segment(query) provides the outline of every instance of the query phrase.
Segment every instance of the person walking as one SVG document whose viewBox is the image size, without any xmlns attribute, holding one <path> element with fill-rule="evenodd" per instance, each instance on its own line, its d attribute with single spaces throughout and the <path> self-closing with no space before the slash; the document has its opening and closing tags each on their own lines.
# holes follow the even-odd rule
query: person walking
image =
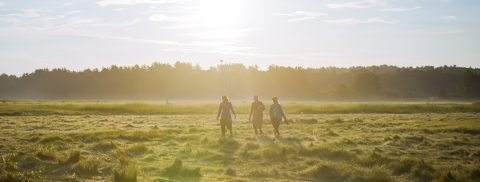
<svg viewBox="0 0 480 182">
<path fill-rule="evenodd" d="M 286 121 L 287 119 L 285 115 L 284 114 L 283 109 L 279 102 L 277 97 L 274 97 L 273 99 L 272 97 L 273 103 L 270 108 L 270 114 L 271 122 L 274 128 L 274 136 L 276 136 L 280 134 L 279 131 L 279 126 L 283 117 L 285 120 Z"/>
<path fill-rule="evenodd" d="M 265 110 L 265 107 L 261 101 L 260 102 L 257 95 L 254 96 L 254 101 L 251 105 L 251 110 L 249 118 L 249 121 L 252 121 L 255 134 L 258 134 L 257 129 L 258 128 L 260 132 L 260 134 L 263 134 L 263 132 L 261 128 L 262 127 L 263 119 L 263 110 Z M 251 119 L 253 113 L 253 122 Z"/>
<path fill-rule="evenodd" d="M 220 120 L 222 135 L 225 136 L 225 128 L 226 126 L 229 130 L 231 135 L 233 135 L 232 128 L 232 120 L 230 111 L 230 109 L 235 117 L 237 117 L 236 116 L 235 112 L 231 103 L 226 95 L 223 95 L 222 98 L 223 101 L 220 104 L 217 117 L 217 119 L 218 121 L 221 114 L 221 118 Z"/>
</svg>

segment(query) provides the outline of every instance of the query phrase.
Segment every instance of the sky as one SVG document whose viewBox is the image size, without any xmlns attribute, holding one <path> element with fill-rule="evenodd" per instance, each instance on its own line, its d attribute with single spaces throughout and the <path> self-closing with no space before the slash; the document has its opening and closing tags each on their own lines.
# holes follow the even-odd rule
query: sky
<svg viewBox="0 0 480 182">
<path fill-rule="evenodd" d="M 465 67 L 480 67 L 480 1 L 476 0 L 299 0 L 293 1 L 261 0 L 0 0 L 0 73 L 19 75 L 43 68 L 66 68 L 70 70 L 79 70 L 108 67 L 114 64 L 120 66 L 147 65 L 157 62 L 173 64 L 178 61 L 198 64 L 204 69 L 220 64 L 220 59 L 227 63 L 241 63 L 247 66 L 257 65 L 264 70 L 270 65 L 311 67 L 315 68 L 332 66 L 341 67 L 380 65 L 413 66 L 432 66 L 455 65 Z"/>
</svg>

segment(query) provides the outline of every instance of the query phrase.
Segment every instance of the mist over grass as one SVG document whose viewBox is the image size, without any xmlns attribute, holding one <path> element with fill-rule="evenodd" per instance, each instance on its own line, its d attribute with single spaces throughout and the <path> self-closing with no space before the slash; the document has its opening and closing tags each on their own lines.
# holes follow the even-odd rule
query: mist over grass
<svg viewBox="0 0 480 182">
<path fill-rule="evenodd" d="M 50 115 L 54 114 L 63 115 L 81 115 L 88 114 L 115 115 L 124 114 L 147 115 L 195 114 L 216 114 L 219 103 L 213 102 L 179 102 L 175 104 L 168 104 L 157 102 L 137 102 L 115 101 L 103 102 L 81 101 L 10 101 L 0 105 L 0 115 L 8 116 L 31 115 Z M 286 113 L 295 114 L 337 114 L 360 113 L 473 113 L 480 112 L 480 104 L 458 103 L 357 103 L 301 103 L 287 102 L 282 104 Z M 233 102 L 235 111 L 240 114 L 248 114 L 250 111 L 250 102 Z M 267 106 L 271 103 L 264 102 Z"/>
</svg>

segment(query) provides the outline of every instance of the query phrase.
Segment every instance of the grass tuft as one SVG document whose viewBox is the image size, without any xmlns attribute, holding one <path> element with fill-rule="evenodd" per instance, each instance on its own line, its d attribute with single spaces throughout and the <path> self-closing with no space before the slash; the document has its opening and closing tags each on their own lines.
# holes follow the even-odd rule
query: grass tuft
<svg viewBox="0 0 480 182">
<path fill-rule="evenodd" d="M 52 136 L 46 137 L 39 142 L 43 144 L 50 143 L 60 141 L 65 141 L 70 142 L 74 141 L 71 139 L 73 138 L 67 137 L 56 135 Z"/>
<path fill-rule="evenodd" d="M 129 166 L 125 168 L 121 169 L 118 169 L 113 172 L 113 182 L 137 182 L 137 172 L 136 165 L 132 165 L 134 166 Z"/>
<path fill-rule="evenodd" d="M 357 162 L 362 165 L 365 166 L 370 167 L 375 166 L 379 166 L 387 164 L 393 161 L 394 160 L 386 156 L 383 156 L 374 151 L 373 151 L 368 154 L 365 154 L 365 155 L 358 158 Z"/>
<path fill-rule="evenodd" d="M 102 141 L 98 143 L 97 143 L 95 147 L 94 148 L 95 150 L 104 151 L 109 151 L 113 149 L 116 149 L 117 147 L 117 145 L 113 143 L 113 141 L 108 142 L 106 141 Z"/>
<path fill-rule="evenodd" d="M 38 153 L 37 151 L 37 157 L 42 160 L 53 161 L 57 161 L 57 155 L 55 149 L 51 148 L 43 148 L 45 149 L 41 149 Z"/>
<path fill-rule="evenodd" d="M 73 164 L 78 163 L 81 159 L 81 154 L 80 150 L 75 150 L 71 152 L 69 156 L 69 157 L 65 163 L 66 164 Z"/>
<path fill-rule="evenodd" d="M 148 151 L 148 147 L 145 144 L 141 143 L 139 144 L 135 144 L 129 147 L 129 148 L 126 150 L 132 154 L 137 155 L 141 155 L 147 152 Z"/>
<path fill-rule="evenodd" d="M 250 141 L 245 144 L 245 148 L 249 150 L 255 150 L 260 148 L 260 145 L 256 143 L 254 143 Z"/>
<path fill-rule="evenodd" d="M 184 166 L 182 160 L 177 158 L 172 165 L 166 168 L 164 173 L 162 174 L 169 177 L 173 177 L 178 175 L 186 177 L 199 177 L 201 176 L 200 171 L 200 167 L 192 168 L 191 168 Z"/>
<path fill-rule="evenodd" d="M 187 167 L 183 167 L 181 171 L 180 172 L 180 176 L 187 177 L 199 177 L 201 176 L 200 171 L 200 167 L 191 168 Z"/>
<path fill-rule="evenodd" d="M 319 181 L 342 181 L 346 180 L 349 176 L 348 174 L 339 168 L 336 167 L 331 165 L 323 164 L 319 164 L 314 167 L 304 172 L 308 175 L 318 180 Z"/>
<path fill-rule="evenodd" d="M 294 123 L 295 124 L 317 124 L 318 122 L 318 120 L 313 118 L 311 119 L 296 119 Z"/>
<path fill-rule="evenodd" d="M 236 176 L 236 172 L 235 169 L 234 169 L 230 167 L 229 167 L 225 170 L 225 174 L 231 176 Z"/>
<path fill-rule="evenodd" d="M 163 175 L 173 177 L 173 176 L 177 176 L 180 172 L 182 170 L 183 164 L 182 160 L 180 159 L 175 159 L 174 163 L 170 166 L 166 168 L 164 173 L 163 174 Z"/>
<path fill-rule="evenodd" d="M 330 130 L 326 135 L 334 137 L 337 137 L 340 136 L 336 133 Z"/>
<path fill-rule="evenodd" d="M 438 181 L 439 182 L 457 182 L 457 181 L 453 175 L 452 176 L 451 172 L 445 172 L 447 173 L 442 173 L 439 178 Z"/>
</svg>

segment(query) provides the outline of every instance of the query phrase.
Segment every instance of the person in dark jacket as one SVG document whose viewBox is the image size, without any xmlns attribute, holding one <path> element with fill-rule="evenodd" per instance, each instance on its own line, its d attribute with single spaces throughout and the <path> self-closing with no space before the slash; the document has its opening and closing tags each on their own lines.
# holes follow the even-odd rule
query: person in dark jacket
<svg viewBox="0 0 480 182">
<path fill-rule="evenodd" d="M 230 131 L 231 136 L 233 134 L 232 129 L 232 120 L 230 111 L 230 109 L 235 117 L 236 117 L 235 112 L 231 103 L 226 95 L 223 95 L 222 98 L 223 102 L 221 103 L 220 104 L 217 117 L 217 119 L 218 121 L 221 114 L 221 118 L 220 120 L 222 135 L 225 136 L 225 127 L 227 127 Z"/>
<path fill-rule="evenodd" d="M 283 109 L 279 102 L 277 97 L 274 97 L 273 99 L 272 97 L 273 103 L 270 108 L 270 114 L 271 122 L 274 128 L 274 136 L 279 135 L 279 126 L 282 120 L 282 116 L 285 120 L 286 121 L 287 119 L 283 111 Z"/>
<path fill-rule="evenodd" d="M 258 134 L 257 129 L 258 128 L 260 132 L 260 134 L 263 134 L 263 132 L 261 128 L 262 127 L 263 119 L 263 110 L 265 110 L 265 107 L 261 101 L 260 102 L 257 95 L 254 96 L 254 101 L 251 105 L 251 110 L 249 118 L 249 121 L 252 121 L 255 134 Z M 253 122 L 251 119 L 253 113 Z"/>
</svg>

